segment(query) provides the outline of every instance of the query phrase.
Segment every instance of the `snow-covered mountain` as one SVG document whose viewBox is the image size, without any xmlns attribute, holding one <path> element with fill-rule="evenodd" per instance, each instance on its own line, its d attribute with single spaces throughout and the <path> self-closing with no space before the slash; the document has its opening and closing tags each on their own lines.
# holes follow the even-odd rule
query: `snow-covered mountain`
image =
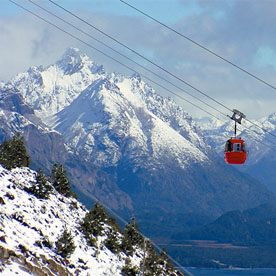
<svg viewBox="0 0 276 276">
<path fill-rule="evenodd" d="M 223 159 L 218 156 L 205 138 L 203 132 L 186 112 L 171 99 L 162 97 L 156 92 L 137 75 L 128 77 L 113 73 L 109 74 L 76 49 L 69 49 L 59 62 L 46 68 L 32 67 L 27 72 L 19 74 L 2 87 L 0 95 L 2 99 L 8 92 L 21 96 L 24 103 L 19 106 L 28 106 L 35 114 L 25 115 L 47 132 L 54 130 L 65 142 L 65 147 L 60 142 L 60 147 L 75 158 L 69 160 L 62 156 L 72 176 L 82 177 L 82 183 L 76 181 L 76 186 L 84 192 L 97 197 L 112 208 L 123 211 L 125 215 L 134 215 L 141 220 L 141 229 L 148 227 L 152 229 L 152 225 L 161 230 L 161 224 L 166 225 L 167 219 L 180 214 L 200 213 L 216 216 L 233 209 L 244 209 L 256 206 L 274 197 L 257 181 L 229 166 L 225 165 Z M 41 148 L 40 154 L 46 157 L 51 148 L 44 151 L 42 142 L 37 148 Z M 24 112 L 18 107 L 17 112 L 24 116 Z M 92 173 L 90 167 L 102 173 Z M 55 146 L 55 155 L 60 150 Z M 2 108 L 12 110 L 3 104 Z M 176 227 L 171 225 L 170 232 Z M 53 138 L 50 144 L 54 145 Z M 78 164 L 77 159 L 81 160 Z"/>
<path fill-rule="evenodd" d="M 143 166 L 164 167 L 164 159 L 173 159 L 183 168 L 191 163 L 209 162 L 206 154 L 207 148 L 203 141 L 199 136 L 190 117 L 171 100 L 160 97 L 137 76 L 130 78 L 117 77 L 112 75 L 103 80 L 96 81 L 86 88 L 72 104 L 54 116 L 51 126 L 64 135 L 67 145 L 78 154 L 84 156 L 94 164 L 103 167 L 117 166 L 125 154 L 139 163 L 143 160 Z"/>
<path fill-rule="evenodd" d="M 76 49 L 70 48 L 57 63 L 46 68 L 38 67 L 31 67 L 27 72 L 19 74 L 8 83 L 5 88 L 11 89 L 16 87 L 20 92 L 26 103 L 34 109 L 37 116 L 41 118 L 43 122 L 61 132 L 66 138 L 66 142 L 72 151 L 82 155 L 91 160 L 96 164 L 106 166 L 115 165 L 120 159 L 120 150 L 117 143 L 111 139 L 107 133 L 119 135 L 121 139 L 128 139 L 129 150 L 133 151 L 134 146 L 142 155 L 145 153 L 150 156 L 152 160 L 163 157 L 169 154 L 179 162 L 182 166 L 190 160 L 196 161 L 207 161 L 206 150 L 206 145 L 197 133 L 196 127 L 190 116 L 170 99 L 163 98 L 155 93 L 152 88 L 145 84 L 137 75 L 129 78 L 114 74 L 105 74 L 102 66 L 95 65 L 87 56 L 82 54 Z M 96 140 L 101 141 L 99 145 L 94 144 Z M 182 139 L 185 134 L 186 139 Z"/>
<path fill-rule="evenodd" d="M 78 50 L 73 48 L 69 48 L 61 59 L 54 64 L 44 68 L 42 66 L 32 67 L 26 72 L 19 74 L 5 85 L 5 89 L 11 89 L 15 88 L 19 90 L 26 103 L 35 108 L 36 113 L 41 117 L 45 117 L 56 113 L 68 105 L 89 85 L 96 80 L 101 79 L 104 73 L 102 66 L 97 66 L 85 55 L 80 54 Z"/>
<path fill-rule="evenodd" d="M 96 239 L 96 243 L 92 246 L 88 244 L 83 233 L 80 228 L 80 224 L 83 220 L 88 211 L 84 206 L 75 199 L 65 197 L 54 190 L 51 193 L 49 199 L 44 199 L 38 198 L 34 195 L 27 192 L 36 180 L 36 173 L 28 168 L 17 168 L 9 171 L 0 166 L 0 261 L 1 265 L 0 269 L 1 275 L 53 275 L 95 275 L 99 276 L 108 275 L 122 275 L 122 270 L 126 268 L 141 271 L 141 266 L 145 263 L 145 258 L 149 257 L 149 252 L 143 250 L 140 246 L 135 246 L 134 253 L 128 255 L 123 251 L 114 253 L 107 245 L 107 241 L 112 232 L 120 242 L 123 238 L 123 234 L 117 232 L 108 224 L 102 224 L 103 231 Z M 75 248 L 71 254 L 65 257 L 57 249 L 57 243 L 65 229 L 71 235 Z M 183 275 L 166 267 L 166 261 L 159 265 L 158 275 Z"/>
<path fill-rule="evenodd" d="M 241 125 L 238 125 L 238 131 L 237 135 L 245 140 L 249 152 L 246 163 L 242 166 L 238 167 L 241 171 L 245 172 L 255 177 L 270 188 L 272 191 L 276 192 L 276 174 L 275 170 L 276 158 L 275 149 L 276 151 L 276 138 L 268 133 L 276 135 L 276 114 L 275 112 L 266 117 L 253 121 L 254 124 L 243 120 Z M 230 120 L 225 121 L 203 119 L 198 121 L 205 136 L 212 147 L 223 157 L 224 145 L 229 138 L 234 136 L 234 122 Z"/>
</svg>

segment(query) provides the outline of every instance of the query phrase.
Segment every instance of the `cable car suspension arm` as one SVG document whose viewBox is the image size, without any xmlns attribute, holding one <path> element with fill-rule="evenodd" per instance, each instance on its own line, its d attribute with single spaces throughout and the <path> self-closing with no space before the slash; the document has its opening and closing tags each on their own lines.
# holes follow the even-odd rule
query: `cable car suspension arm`
<svg viewBox="0 0 276 276">
<path fill-rule="evenodd" d="M 233 109 L 233 115 L 230 117 L 229 115 L 228 117 L 233 120 L 235 121 L 235 126 L 234 133 L 235 131 L 235 136 L 236 138 L 237 127 L 237 123 L 241 124 L 241 122 L 244 117 L 245 120 L 246 116 L 246 115 L 236 109 Z"/>
</svg>

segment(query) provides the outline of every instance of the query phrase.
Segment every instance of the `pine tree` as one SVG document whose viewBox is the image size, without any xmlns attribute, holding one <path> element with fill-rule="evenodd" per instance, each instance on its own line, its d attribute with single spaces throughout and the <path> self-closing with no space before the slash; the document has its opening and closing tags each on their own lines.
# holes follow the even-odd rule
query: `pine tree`
<svg viewBox="0 0 276 276">
<path fill-rule="evenodd" d="M 64 170 L 64 168 L 62 164 L 58 166 L 56 163 L 53 166 L 52 173 L 53 185 L 58 192 L 63 195 L 67 197 L 69 197 L 72 195 L 71 188 L 66 172 L 66 170 Z"/>
<path fill-rule="evenodd" d="M 122 230 L 120 226 L 116 220 L 115 218 L 109 216 L 106 222 L 106 223 L 112 227 L 112 229 L 116 231 L 117 232 L 123 233 L 122 232 Z"/>
<path fill-rule="evenodd" d="M 13 161 L 11 157 L 12 149 L 11 141 L 5 140 L 4 141 L 1 146 L 0 158 L 0 162 L 5 168 L 10 170 L 12 169 L 12 165 Z"/>
<path fill-rule="evenodd" d="M 51 192 L 53 188 L 52 187 L 48 182 L 43 172 L 40 167 L 36 175 L 36 180 L 32 185 L 31 187 L 26 189 L 27 191 L 28 192 L 33 194 L 37 197 L 41 199 L 48 199 Z"/>
<path fill-rule="evenodd" d="M 131 260 L 128 258 L 127 257 L 126 262 L 123 268 L 122 267 L 121 275 L 126 276 L 135 276 L 139 274 L 139 270 L 138 267 L 131 264 Z"/>
<path fill-rule="evenodd" d="M 122 242 L 122 250 L 128 255 L 132 255 L 135 249 L 134 250 L 134 246 L 139 246 L 140 248 L 143 247 L 144 239 L 143 235 L 141 234 L 137 224 L 134 218 L 132 218 L 132 222 L 131 223 L 127 223 L 125 229 L 123 233 L 124 235 Z"/>
<path fill-rule="evenodd" d="M 160 253 L 160 259 L 159 263 L 165 267 L 167 273 L 168 272 L 173 272 L 175 270 L 174 266 L 167 253 L 165 249 L 163 247 Z"/>
<path fill-rule="evenodd" d="M 143 251 L 144 249 L 145 258 L 142 264 L 141 270 L 143 271 L 143 275 L 148 276 L 157 275 L 161 275 L 162 273 L 165 269 L 163 266 L 165 261 L 161 262 L 161 259 L 156 252 L 156 251 L 153 245 L 150 240 L 146 240 L 145 247 L 144 245 Z M 171 275 L 169 274 L 164 274 L 167 275 Z"/>
<path fill-rule="evenodd" d="M 109 233 L 107 238 L 104 243 L 107 248 L 112 252 L 115 253 L 119 253 L 121 250 L 121 246 L 119 238 L 118 240 L 118 235 L 116 233 L 112 228 Z"/>
<path fill-rule="evenodd" d="M 89 245 L 94 246 L 95 246 L 95 238 L 96 238 L 100 235 L 101 235 L 104 229 L 104 223 L 107 223 L 108 219 L 108 215 L 105 210 L 103 206 L 96 202 L 94 206 L 86 215 L 82 223 L 80 224 L 82 232 L 83 232 L 87 241 Z"/>
<path fill-rule="evenodd" d="M 70 232 L 66 231 L 68 230 L 66 228 L 63 233 L 60 237 L 55 244 L 56 246 L 56 252 L 64 258 L 66 258 L 70 256 L 74 251 L 76 247 L 73 241 L 73 238 Z"/>
<path fill-rule="evenodd" d="M 10 140 L 6 140 L 2 143 L 1 147 L 0 156 L 0 162 L 3 166 L 9 170 L 13 168 L 20 167 L 29 167 L 30 165 L 30 158 L 27 152 L 27 150 L 24 144 L 24 141 L 19 132 Z"/>
</svg>

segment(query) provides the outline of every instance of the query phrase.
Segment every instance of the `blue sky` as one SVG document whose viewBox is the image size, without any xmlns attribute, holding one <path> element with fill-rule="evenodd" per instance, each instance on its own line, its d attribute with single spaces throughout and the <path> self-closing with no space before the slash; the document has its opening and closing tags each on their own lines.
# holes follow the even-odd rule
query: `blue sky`
<svg viewBox="0 0 276 276">
<path fill-rule="evenodd" d="M 197 3 L 197 1 L 188 1 L 184 10 L 183 6 L 179 0 L 172 0 L 168 1 L 164 0 L 137 0 L 129 2 L 132 5 L 140 9 L 145 11 L 150 10 L 152 16 L 168 24 L 174 23 L 181 19 L 184 16 L 193 13 L 200 13 L 200 7 Z M 93 1 L 85 0 L 77 1 L 79 0 L 58 0 L 57 3 L 67 8 L 76 12 L 80 12 L 84 11 L 94 12 L 113 15 L 115 14 L 119 16 L 139 16 L 135 10 L 131 9 L 126 5 L 117 0 L 97 0 Z M 12 5 L 9 1 L 5 0 L 1 3 L 0 15 L 8 15 L 17 14 L 21 12 L 15 5 Z M 32 7 L 27 1 L 17 0 L 17 3 L 27 5 L 25 6 Z M 46 5 L 47 0 L 43 0 Z M 37 1 L 38 3 L 43 1 Z M 48 8 L 50 5 L 48 3 Z"/>
<path fill-rule="evenodd" d="M 239 109 L 250 118 L 259 118 L 270 114 L 276 111 L 276 91 L 262 84 L 196 46 L 173 33 L 130 8 L 118 0 L 55 0 L 61 5 L 80 16 L 133 49 L 139 52 L 173 73 L 231 108 Z M 270 83 L 276 87 L 276 1 L 272 0 L 160 0 L 125 0 L 130 4 L 147 13 L 187 36 Z M 128 75 L 132 73 L 95 51 L 55 29 L 22 10 L 7 0 L 0 0 L 0 81 L 7 81 L 13 76 L 29 67 L 41 64 L 45 66 L 57 61 L 69 46 L 77 47 L 98 63 L 103 64 L 107 71 L 114 71 Z M 99 33 L 78 21 L 45 0 L 33 0 L 37 3 L 55 13 L 131 58 L 155 71 L 189 92 L 201 97 L 189 87 L 172 78 Z M 13 0 L 65 29 L 123 62 L 122 58 L 100 45 L 50 16 L 33 5 L 27 0 Z M 176 99 L 192 116 L 205 116 L 201 111 Z M 164 85 L 185 97 L 182 92 L 164 82 Z M 173 96 L 167 92 L 155 87 L 161 95 Z M 131 64 L 138 71 L 144 71 Z"/>
</svg>

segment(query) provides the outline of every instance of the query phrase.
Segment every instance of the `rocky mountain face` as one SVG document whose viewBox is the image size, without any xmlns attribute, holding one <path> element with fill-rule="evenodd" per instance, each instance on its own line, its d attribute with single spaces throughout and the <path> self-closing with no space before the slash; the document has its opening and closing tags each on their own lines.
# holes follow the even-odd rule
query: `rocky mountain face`
<svg viewBox="0 0 276 276">
<path fill-rule="evenodd" d="M 268 187 L 271 191 L 276 192 L 276 173 L 275 169 L 276 159 L 275 148 L 276 142 L 276 138 L 270 134 L 276 135 L 276 113 L 274 112 L 267 117 L 254 121 L 255 126 L 244 120 L 241 125 L 238 125 L 238 136 L 242 137 L 245 141 L 249 152 L 246 163 L 242 166 L 236 166 L 240 171 L 245 172 L 257 179 Z M 213 120 L 205 120 L 199 122 L 202 130 L 210 145 L 223 157 L 224 144 L 227 139 L 234 135 L 234 122 L 229 120 L 228 122 Z M 265 143 L 268 147 L 264 145 Z"/>
<path fill-rule="evenodd" d="M 95 65 L 86 55 L 80 53 L 77 49 L 69 49 L 57 63 L 46 68 L 32 67 L 27 72 L 19 74 L 1 87 L 3 133 L 3 137 L 19 130 L 23 132 L 35 166 L 40 166 L 49 162 L 63 162 L 72 178 L 74 185 L 81 191 L 94 199 L 96 197 L 108 206 L 126 216 L 135 215 L 145 233 L 165 235 L 171 234 L 178 225 L 184 225 L 187 215 L 197 214 L 215 217 L 227 211 L 252 207 L 273 199 L 273 195 L 257 181 L 233 167 L 225 165 L 223 159 L 216 154 L 214 146 L 205 139 L 202 131 L 187 113 L 170 98 L 161 97 L 137 75 L 127 77 L 117 74 L 106 74 L 102 66 Z M 7 94 L 21 99 L 21 103 L 16 110 L 4 100 Z M 176 225 L 167 226 L 172 217 L 177 217 Z M 35 145 L 36 150 L 30 148 L 30 144 Z M 160 234 L 165 227 L 168 232 Z M 32 132 L 25 130 L 32 128 Z M 27 111 L 23 107 L 28 106 Z"/>
<path fill-rule="evenodd" d="M 0 272 L 2 276 L 21 275 L 58 275 L 62 276 L 79 275 L 95 275 L 99 276 L 108 275 L 134 275 L 143 270 L 151 275 L 169 275 L 180 276 L 184 274 L 174 270 L 173 266 L 169 265 L 168 259 L 160 257 L 137 244 L 133 244 L 131 253 L 120 248 L 119 244 L 124 244 L 126 233 L 115 229 L 113 224 L 102 222 L 102 217 L 94 215 L 94 220 L 98 219 L 101 223 L 100 231 L 93 233 L 94 244 L 89 244 L 82 225 L 89 211 L 82 204 L 72 197 L 65 197 L 52 188 L 52 184 L 48 182 L 52 189 L 48 198 L 40 198 L 30 192 L 30 188 L 37 181 L 35 172 L 27 168 L 17 168 L 9 171 L 0 166 Z M 145 264 L 154 256 L 156 262 L 155 267 L 156 271 Z"/>
</svg>

